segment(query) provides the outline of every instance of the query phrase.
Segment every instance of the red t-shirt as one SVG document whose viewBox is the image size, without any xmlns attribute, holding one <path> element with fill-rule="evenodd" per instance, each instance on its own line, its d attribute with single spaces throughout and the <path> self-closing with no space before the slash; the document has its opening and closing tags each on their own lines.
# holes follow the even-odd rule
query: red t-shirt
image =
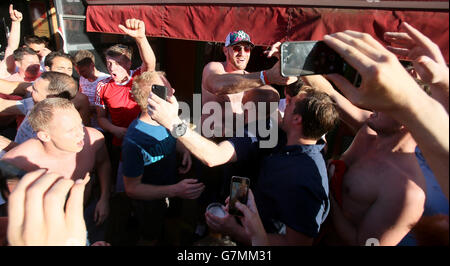
<svg viewBox="0 0 450 266">
<path fill-rule="evenodd" d="M 133 120 L 137 118 L 140 113 L 141 109 L 135 101 L 131 92 L 133 78 L 141 74 L 141 68 L 139 68 L 131 72 L 131 78 L 126 82 L 122 84 L 116 84 L 112 78 L 107 78 L 99 82 L 97 86 L 95 104 L 107 110 L 108 110 L 113 125 L 126 128 L 130 125 Z M 118 139 L 114 135 L 112 144 L 116 146 L 120 146 L 122 142 L 122 139 Z"/>
</svg>

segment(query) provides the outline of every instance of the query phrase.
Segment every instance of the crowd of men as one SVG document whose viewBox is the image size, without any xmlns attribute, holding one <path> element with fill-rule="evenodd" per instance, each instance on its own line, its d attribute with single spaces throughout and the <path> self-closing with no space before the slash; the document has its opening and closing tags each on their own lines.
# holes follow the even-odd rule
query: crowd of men
<svg viewBox="0 0 450 266">
<path fill-rule="evenodd" d="M 324 41 L 358 71 L 362 79 L 358 89 L 339 74 L 286 77 L 281 76 L 279 61 L 269 69 L 251 73 L 246 70 L 254 44 L 249 35 L 241 30 L 231 32 L 226 36 L 223 51 L 226 61 L 207 63 L 202 73 L 202 106 L 215 103 L 224 110 L 231 106 L 233 124 L 227 123 L 227 113 L 202 113 L 200 132 L 180 118 L 175 92 L 164 72 L 156 70 L 156 57 L 145 35 L 145 23 L 137 18 L 127 19 L 119 28 L 136 42 L 142 63 L 137 69 L 131 69 L 132 53 L 130 48 L 121 44 L 111 46 L 103 53 L 108 73 L 97 70 L 94 54 L 86 50 L 77 51 L 74 55 L 49 50 L 44 39 L 37 36 L 27 37 L 20 47 L 20 23 L 23 15 L 10 5 L 11 31 L 4 58 L 0 65 L 0 120 L 2 127 L 14 127 L 18 132 L 10 139 L 0 135 L 1 163 L 28 173 L 18 179 L 2 178 L 0 233 L 8 233 L 2 244 L 17 245 L 147 245 L 180 244 L 168 241 L 167 221 L 178 199 L 192 200 L 198 204 L 201 215 L 191 214 L 195 222 L 190 234 L 201 238 L 211 231 L 226 236 L 238 245 L 364 245 L 375 241 L 380 245 L 448 245 L 449 122 L 448 117 L 449 77 L 448 67 L 438 46 L 406 22 L 401 23 L 401 32 L 386 32 L 384 38 L 391 46 L 384 46 L 368 34 L 348 31 L 325 35 Z M 340 121 L 354 130 L 353 143 L 337 158 L 327 158 L 328 133 L 336 130 Z M 245 176 L 251 180 L 247 203 L 235 203 L 243 216 L 228 214 L 231 176 Z M 253 124 L 274 128 L 278 138 L 275 147 L 265 148 L 259 144 L 266 138 L 254 130 Z M 206 211 L 206 206 L 214 202 L 222 202 L 226 216 L 220 217 Z M 275 43 L 266 52 L 267 56 L 280 58 L 280 43 Z M 405 57 L 412 62 L 412 71 L 407 71 L 396 56 Z M 157 86 L 165 86 L 166 98 L 162 99 L 152 91 Z M 239 121 L 243 121 L 244 136 L 237 135 Z M 205 131 L 214 132 L 212 137 L 201 136 Z M 72 77 L 73 69 L 79 74 L 79 81 Z M 279 105 L 276 110 L 260 106 Z M 255 103 L 256 108 L 246 108 L 248 103 Z M 134 216 L 135 225 L 128 222 Z"/>
</svg>

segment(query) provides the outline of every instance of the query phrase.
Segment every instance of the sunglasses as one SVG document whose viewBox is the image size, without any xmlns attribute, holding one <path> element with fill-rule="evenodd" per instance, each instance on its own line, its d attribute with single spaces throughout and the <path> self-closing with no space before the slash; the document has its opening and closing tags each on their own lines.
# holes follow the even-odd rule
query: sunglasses
<svg viewBox="0 0 450 266">
<path fill-rule="evenodd" d="M 247 46 L 239 45 L 235 45 L 237 46 L 233 46 L 232 48 L 234 52 L 239 52 L 243 49 L 246 53 L 249 53 L 251 51 L 251 47 L 246 45 Z"/>
</svg>

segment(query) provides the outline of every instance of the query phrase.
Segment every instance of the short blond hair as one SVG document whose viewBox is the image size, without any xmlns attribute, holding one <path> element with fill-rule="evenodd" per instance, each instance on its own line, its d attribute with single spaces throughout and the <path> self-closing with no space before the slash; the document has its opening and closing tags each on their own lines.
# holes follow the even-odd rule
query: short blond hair
<svg viewBox="0 0 450 266">
<path fill-rule="evenodd" d="M 132 91 L 133 96 L 135 100 L 140 107 L 142 111 L 146 111 L 148 104 L 147 100 L 149 96 L 151 89 L 152 85 L 156 83 L 160 79 L 165 78 L 165 73 L 161 71 L 148 71 L 143 73 L 137 77 L 133 80 Z"/>
<path fill-rule="evenodd" d="M 47 130 L 49 129 L 48 127 L 54 116 L 56 110 L 62 110 L 73 109 L 76 111 L 75 107 L 71 101 L 63 98 L 47 98 L 40 102 L 35 105 L 28 116 L 28 120 L 31 126 L 35 132 Z"/>
</svg>

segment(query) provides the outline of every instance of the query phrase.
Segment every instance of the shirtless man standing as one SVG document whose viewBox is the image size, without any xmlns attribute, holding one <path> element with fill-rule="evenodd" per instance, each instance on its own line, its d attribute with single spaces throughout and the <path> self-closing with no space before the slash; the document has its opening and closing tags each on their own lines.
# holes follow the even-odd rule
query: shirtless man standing
<svg viewBox="0 0 450 266">
<path fill-rule="evenodd" d="M 249 101 L 279 102 L 279 93 L 268 84 L 286 85 L 294 82 L 298 79 L 294 77 L 286 78 L 282 77 L 280 73 L 280 65 L 278 61 L 271 69 L 265 71 L 250 73 L 245 70 L 249 61 L 251 50 L 254 46 L 250 39 L 249 35 L 240 29 L 239 31 L 230 32 L 226 38 L 225 45 L 223 51 L 226 57 L 226 62 L 211 62 L 206 65 L 203 71 L 202 84 L 202 104 L 203 108 L 209 102 L 218 102 L 224 111 L 226 102 L 230 103 L 233 114 L 243 115 L 243 105 Z M 214 130 L 214 137 L 223 136 L 225 128 L 220 127 L 225 124 L 224 122 L 225 112 L 221 113 L 221 126 L 213 122 L 209 128 L 205 121 L 211 116 L 215 116 L 220 115 L 213 112 L 212 114 L 202 114 L 202 124 L 205 123 L 206 128 L 203 130 Z M 275 44 L 269 56 L 277 49 Z M 251 96 L 246 98 L 246 94 L 250 94 L 251 90 Z"/>
<path fill-rule="evenodd" d="M 102 223 L 106 218 L 109 210 L 109 195 L 110 165 L 109 158 L 104 141 L 103 134 L 95 129 L 83 126 L 81 118 L 74 106 L 69 100 L 61 98 L 49 98 L 37 103 L 29 115 L 29 122 L 36 133 L 37 131 L 37 138 L 32 138 L 6 153 L 2 159 L 28 172 L 43 168 L 74 180 L 85 177 L 87 173 L 91 172 L 95 169 L 100 182 L 101 192 L 100 198 L 97 204 L 95 217 L 97 222 Z M 85 196 L 85 200 L 89 199 L 92 183 L 91 181 L 87 186 Z"/>
<path fill-rule="evenodd" d="M 358 108 L 333 88 L 329 82 L 321 76 L 309 76 L 304 78 L 306 82 L 328 94 L 336 103 L 341 120 L 355 129 L 357 133 L 351 145 L 339 160 L 333 161 L 330 166 L 332 195 L 331 214 L 335 229 L 340 241 L 350 245 L 365 245 L 369 239 L 377 239 L 380 245 L 387 245 L 391 246 L 399 244 L 402 240 L 419 220 L 423 214 L 425 202 L 426 182 L 415 155 L 416 142 L 407 128 L 383 112 L 371 112 Z M 336 34 L 341 38 L 352 38 L 355 32 Z"/>
</svg>

